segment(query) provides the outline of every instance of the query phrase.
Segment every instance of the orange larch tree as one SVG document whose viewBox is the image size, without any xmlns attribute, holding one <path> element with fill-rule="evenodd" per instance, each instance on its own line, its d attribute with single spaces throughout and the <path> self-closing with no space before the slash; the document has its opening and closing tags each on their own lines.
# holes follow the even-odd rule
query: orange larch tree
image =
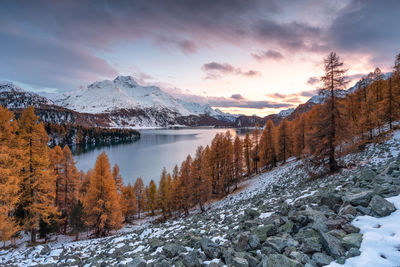
<svg viewBox="0 0 400 267">
<path fill-rule="evenodd" d="M 134 193 L 137 199 L 138 219 L 139 217 L 140 219 L 140 212 L 142 211 L 143 201 L 142 197 L 143 195 L 144 190 L 144 186 L 142 178 L 138 177 L 135 182 L 134 187 Z"/>
<path fill-rule="evenodd" d="M 109 161 L 107 156 L 104 151 L 98 157 L 96 161 L 95 167 L 91 176 L 90 181 L 86 195 L 84 199 L 84 203 L 85 213 L 87 217 L 86 221 L 88 226 L 93 229 L 96 236 L 105 236 L 112 230 L 121 228 L 122 222 L 122 212 L 116 187 L 114 177 L 113 179 Z"/>
<path fill-rule="evenodd" d="M 244 168 L 243 159 L 243 143 L 238 135 L 236 135 L 233 145 L 233 173 L 233 180 L 234 190 L 236 190 L 238 186 L 238 183 L 242 180 L 243 176 L 243 166 Z"/>
<path fill-rule="evenodd" d="M 134 215 L 137 211 L 137 199 L 134 191 L 134 187 L 130 184 L 126 185 L 128 186 L 123 186 L 121 190 L 122 190 L 122 200 L 120 204 L 122 205 L 122 211 L 125 223 L 129 223 L 131 222 Z"/>
<path fill-rule="evenodd" d="M 20 163 L 19 160 L 21 152 L 18 146 L 16 138 L 17 125 L 14 119 L 14 114 L 0 105 L 0 241 L 6 242 L 6 241 L 11 239 L 14 234 L 18 232 L 19 228 L 15 220 L 11 215 L 14 213 L 15 205 L 18 200 L 18 188 Z"/>
<path fill-rule="evenodd" d="M 321 92 L 327 95 L 327 99 L 325 104 L 316 106 L 314 110 L 318 113 L 317 120 L 313 123 L 314 130 L 308 140 L 312 142 L 314 163 L 323 165 L 327 164 L 331 172 L 338 170 L 339 166 L 337 160 L 336 149 L 345 136 L 343 132 L 345 129 L 344 125 L 341 125 L 341 117 L 340 104 L 336 94 L 337 90 L 344 89 L 347 80 L 346 73 L 347 70 L 343 68 L 343 63 L 335 52 L 331 52 L 324 60 L 325 66 L 325 75 L 321 77 L 323 85 Z"/>
<path fill-rule="evenodd" d="M 246 167 L 247 175 L 250 175 L 251 173 L 251 155 L 252 145 L 250 135 L 249 133 L 246 133 L 243 144 L 244 146 L 244 159 Z"/>
<path fill-rule="evenodd" d="M 55 205 L 55 175 L 49 168 L 49 149 L 47 145 L 48 137 L 42 123 L 38 123 L 38 118 L 34 113 L 33 107 L 29 107 L 23 111 L 18 121 L 18 139 L 22 152 L 20 161 L 21 161 L 19 189 L 19 199 L 17 203 L 16 215 L 21 226 L 27 231 L 31 232 L 31 241 L 36 242 L 37 227 L 40 221 L 50 225 L 52 220 L 60 216 Z"/>
</svg>

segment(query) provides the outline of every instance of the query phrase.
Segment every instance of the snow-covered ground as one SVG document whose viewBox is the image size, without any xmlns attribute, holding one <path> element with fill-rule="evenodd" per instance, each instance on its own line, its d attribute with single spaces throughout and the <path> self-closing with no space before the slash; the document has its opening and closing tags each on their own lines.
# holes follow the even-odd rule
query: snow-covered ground
<svg viewBox="0 0 400 267">
<path fill-rule="evenodd" d="M 397 210 L 386 217 L 378 218 L 370 216 L 362 216 L 358 217 L 353 221 L 353 225 L 360 228 L 360 231 L 363 235 L 363 240 L 360 247 L 361 255 L 347 260 L 344 265 L 341 265 L 335 262 L 332 263 L 328 266 L 335 267 L 343 266 L 345 267 L 365 267 L 363 266 L 385 267 L 400 266 L 400 196 L 393 197 L 387 198 L 388 201 L 394 204 Z"/>
</svg>

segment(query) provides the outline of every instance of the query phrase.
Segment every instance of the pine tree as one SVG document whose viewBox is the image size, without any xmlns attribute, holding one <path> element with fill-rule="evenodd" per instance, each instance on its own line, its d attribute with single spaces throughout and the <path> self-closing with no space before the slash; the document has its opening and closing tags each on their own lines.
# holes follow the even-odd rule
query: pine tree
<svg viewBox="0 0 400 267">
<path fill-rule="evenodd" d="M 137 199 L 138 219 L 139 217 L 140 219 L 140 213 L 142 209 L 143 204 L 143 200 L 142 198 L 144 190 L 144 185 L 142 179 L 139 177 L 138 177 L 135 182 L 134 187 L 134 193 Z"/>
<path fill-rule="evenodd" d="M 253 130 L 252 135 L 253 148 L 251 156 L 253 162 L 254 170 L 255 173 L 258 174 L 258 162 L 260 161 L 260 157 L 259 152 L 260 154 L 259 139 L 260 133 L 259 129 L 259 125 L 256 125 L 255 129 Z"/>
<path fill-rule="evenodd" d="M 18 140 L 22 151 L 21 160 L 19 191 L 19 200 L 17 204 L 17 208 L 16 215 L 23 229 L 31 233 L 31 241 L 36 243 L 36 234 L 40 221 L 50 224 L 53 219 L 59 216 L 56 206 L 54 205 L 55 199 L 55 176 L 49 169 L 49 153 L 47 145 L 48 137 L 42 123 L 37 123 L 38 117 L 34 115 L 34 110 L 32 106 L 23 111 L 18 121 Z"/>
<path fill-rule="evenodd" d="M 383 94 L 383 99 L 380 105 L 381 109 L 380 113 L 383 121 L 389 124 L 390 131 L 393 127 L 393 121 L 398 117 L 397 110 L 397 100 L 394 94 L 393 89 L 392 77 L 391 76 L 388 80 L 385 92 Z"/>
<path fill-rule="evenodd" d="M 168 186 L 167 195 L 167 209 L 169 216 L 172 216 L 172 212 L 174 208 L 174 204 L 173 187 L 173 181 L 172 177 L 170 173 L 168 173 L 167 176 L 167 182 Z"/>
<path fill-rule="evenodd" d="M 294 146 L 294 153 L 297 158 L 300 158 L 303 152 L 306 147 L 306 122 L 304 116 L 296 117 L 292 129 L 292 130 L 294 134 L 293 142 Z"/>
<path fill-rule="evenodd" d="M 318 110 L 317 114 L 319 114 L 317 121 L 314 122 L 314 130 L 311 134 L 312 136 L 309 140 L 315 144 L 312 145 L 313 149 L 314 161 L 319 164 L 324 163 L 327 158 L 328 162 L 328 165 L 331 172 L 337 171 L 339 167 L 336 158 L 336 148 L 342 140 L 340 139 L 345 136 L 342 132 L 346 128 L 341 126 L 339 102 L 336 96 L 336 90 L 343 89 L 346 83 L 346 71 L 343 67 L 343 63 L 335 52 L 331 52 L 324 60 L 325 64 L 325 75 L 320 78 L 323 84 L 321 91 L 327 95 L 327 99 L 324 105 L 317 106 L 315 110 Z"/>
<path fill-rule="evenodd" d="M 264 166 L 268 169 L 273 169 L 271 168 L 276 167 L 277 159 L 275 145 L 275 127 L 272 121 L 270 120 L 269 120 L 266 125 L 264 130 L 263 131 L 260 142 L 260 157 L 262 166 Z"/>
<path fill-rule="evenodd" d="M 146 195 L 147 209 L 149 212 L 150 210 L 152 215 L 155 215 L 156 203 L 157 188 L 155 183 L 154 180 L 151 180 L 149 185 L 146 189 Z"/>
<path fill-rule="evenodd" d="M 157 205 L 161 210 L 163 217 L 164 220 L 166 220 L 168 212 L 168 205 L 169 187 L 167 177 L 168 176 L 167 172 L 165 168 L 163 168 L 160 179 L 159 184 L 157 195 Z"/>
<path fill-rule="evenodd" d="M 86 229 L 85 220 L 84 222 L 85 216 L 83 203 L 79 200 L 78 201 L 74 206 L 72 210 L 71 215 L 69 219 L 69 223 L 71 228 L 71 232 L 76 236 L 75 240 L 79 240 L 79 233 L 85 231 Z"/>
<path fill-rule="evenodd" d="M 94 170 L 90 169 L 85 173 L 81 173 L 80 176 L 81 178 L 79 192 L 79 199 L 83 200 L 88 190 L 90 182 L 90 179 L 93 173 L 93 171 Z"/>
<path fill-rule="evenodd" d="M 209 160 L 211 171 L 211 178 L 212 192 L 215 196 L 216 195 L 222 194 L 223 190 L 223 186 L 222 177 L 223 173 L 224 155 L 223 149 L 224 143 L 224 138 L 223 134 L 217 133 L 211 143 L 210 156 Z"/>
<path fill-rule="evenodd" d="M 283 119 L 279 125 L 278 132 L 278 136 L 277 141 L 279 157 L 282 162 L 282 163 L 286 163 L 286 159 L 288 158 L 290 150 L 289 148 L 290 146 L 289 125 L 288 120 L 284 119 Z"/>
<path fill-rule="evenodd" d="M 205 211 L 204 206 L 205 202 L 208 200 L 211 190 L 211 186 L 209 173 L 207 169 L 208 167 L 208 163 L 206 159 L 205 151 L 202 146 L 199 146 L 196 151 L 196 154 L 191 167 L 191 177 L 192 181 L 191 186 L 193 187 L 189 190 L 192 192 L 192 201 L 194 205 L 198 204 L 201 211 L 203 212 Z M 209 147 L 207 152 L 209 154 Z"/>
<path fill-rule="evenodd" d="M 122 213 L 114 178 L 113 178 L 109 162 L 107 155 L 103 152 L 98 156 L 93 173 L 91 176 L 89 186 L 84 201 L 85 212 L 87 216 L 87 225 L 94 230 L 95 236 L 105 236 L 112 230 L 121 228 L 122 218 Z"/>
<path fill-rule="evenodd" d="M 130 184 L 126 185 L 128 186 L 123 186 L 122 189 L 122 199 L 121 203 L 122 207 L 122 211 L 124 218 L 125 222 L 129 223 L 130 221 L 131 223 L 131 219 L 137 211 L 137 199 L 135 195 L 133 186 Z"/>
<path fill-rule="evenodd" d="M 49 153 L 50 165 L 50 169 L 52 169 L 55 176 L 55 205 L 59 207 L 60 201 L 60 197 L 61 191 L 60 193 L 61 183 L 62 176 L 61 178 L 62 168 L 61 163 L 62 163 L 64 155 L 62 150 L 60 146 L 56 146 L 52 149 L 50 149 Z"/>
<path fill-rule="evenodd" d="M 76 166 L 76 161 L 75 161 L 71 151 L 68 146 L 64 146 L 62 151 L 63 155 L 61 165 L 61 185 L 60 196 L 58 200 L 57 206 L 62 213 L 64 220 L 64 235 L 67 230 L 67 226 L 69 219 L 69 217 L 75 204 L 78 199 L 79 195 L 80 181 L 79 182 L 80 174 Z"/>
<path fill-rule="evenodd" d="M 225 135 L 223 136 L 222 151 L 223 151 L 222 158 L 223 162 L 222 167 L 222 177 L 223 192 L 221 192 L 225 195 L 230 193 L 230 188 L 233 183 L 234 179 L 234 171 L 233 150 L 232 137 L 229 131 L 226 131 Z"/>
<path fill-rule="evenodd" d="M 116 163 L 113 167 L 113 177 L 115 181 L 117 190 L 120 195 L 122 192 L 123 185 L 122 178 L 120 174 L 119 166 Z"/>
<path fill-rule="evenodd" d="M 180 199 L 180 206 L 183 211 L 185 215 L 189 215 L 189 209 L 191 205 L 192 200 L 191 183 L 191 171 L 192 159 L 190 155 L 188 155 L 186 159 L 181 165 L 179 172 L 179 192 L 178 196 Z"/>
<path fill-rule="evenodd" d="M 241 180 L 243 176 L 243 144 L 239 136 L 237 135 L 236 135 L 233 146 L 233 152 L 234 168 L 234 172 L 233 176 L 234 178 L 233 184 L 234 182 L 234 190 L 236 190 L 238 186 L 238 184 Z"/>
<path fill-rule="evenodd" d="M 358 121 L 359 126 L 361 134 L 363 139 L 367 139 L 372 140 L 373 136 L 373 131 L 377 124 L 376 122 L 377 118 L 376 110 L 375 99 L 372 94 L 368 89 L 368 85 L 370 80 L 370 78 L 363 77 L 360 81 L 360 92 L 362 101 L 361 102 L 361 107 L 360 111 L 361 115 Z M 365 132 L 368 135 L 365 138 Z"/>
<path fill-rule="evenodd" d="M 244 139 L 244 158 L 246 166 L 247 174 L 248 175 L 252 174 L 251 173 L 251 155 L 252 145 L 249 133 L 246 133 L 246 135 Z"/>
<path fill-rule="evenodd" d="M 21 169 L 19 159 L 21 153 L 22 153 L 17 144 L 16 134 L 17 126 L 15 122 L 13 113 L 0 106 L 0 241 L 4 242 L 11 239 L 14 234 L 18 232 L 19 228 L 14 219 L 11 215 L 14 213 L 14 206 L 18 200 L 18 184 L 19 178 L 17 170 Z"/>
</svg>

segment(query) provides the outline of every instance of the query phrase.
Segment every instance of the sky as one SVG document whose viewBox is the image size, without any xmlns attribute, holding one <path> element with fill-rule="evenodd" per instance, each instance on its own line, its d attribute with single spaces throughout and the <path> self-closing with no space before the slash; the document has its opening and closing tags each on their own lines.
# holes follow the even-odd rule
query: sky
<svg viewBox="0 0 400 267">
<path fill-rule="evenodd" d="M 225 111 L 250 115 L 255 114 L 262 116 L 295 106 L 306 101 L 318 89 L 320 77 L 323 73 L 323 58 L 331 51 L 336 51 L 348 68 L 349 85 L 378 66 L 384 72 L 390 71 L 396 54 L 400 53 L 400 0 L 333 0 L 327 1 L 305 0 L 301 1 L 277 0 L 157 0 L 136 1 L 88 0 L 54 1 L 2 0 L 0 4 L 0 80 L 12 81 L 26 89 L 38 92 L 63 93 L 100 80 L 113 79 L 118 75 L 130 75 L 141 84 L 158 86 L 175 97 L 202 103 L 208 103 Z"/>
</svg>

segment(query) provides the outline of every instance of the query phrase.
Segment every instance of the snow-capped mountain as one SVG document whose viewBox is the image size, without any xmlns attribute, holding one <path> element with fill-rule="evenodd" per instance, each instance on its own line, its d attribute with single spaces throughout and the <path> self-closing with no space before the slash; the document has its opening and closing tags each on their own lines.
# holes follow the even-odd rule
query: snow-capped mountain
<svg viewBox="0 0 400 267">
<path fill-rule="evenodd" d="M 140 109 L 151 108 L 159 110 L 164 110 L 166 109 L 184 116 L 193 114 L 185 108 L 175 99 L 155 86 L 140 86 L 131 76 L 119 76 L 112 81 L 108 80 L 93 83 L 86 87 L 82 87 L 77 90 L 65 95 L 65 97 L 57 100 L 56 103 L 61 106 L 80 112 L 93 113 L 105 113 L 120 110 Z"/>
<path fill-rule="evenodd" d="M 195 115 L 195 116 L 206 115 L 224 121 L 233 121 L 237 118 L 230 114 L 226 114 L 219 110 L 215 110 L 208 104 L 203 105 L 198 103 L 184 101 L 173 97 L 156 86 L 144 86 L 140 85 L 130 76 L 117 76 L 113 81 L 107 80 L 93 83 L 86 87 L 82 87 L 75 91 L 63 95 L 56 100 L 57 104 L 75 111 L 95 114 L 108 113 L 114 114 L 123 111 L 125 112 L 130 111 L 142 111 L 151 118 L 144 124 L 148 123 L 153 124 L 150 126 L 156 126 L 156 116 L 162 115 L 167 118 L 169 122 L 173 121 L 176 117 Z M 127 124 L 136 123 L 132 121 Z"/>
<path fill-rule="evenodd" d="M 33 106 L 37 108 L 43 105 L 53 105 L 54 103 L 50 100 L 35 93 L 31 92 L 25 91 L 18 86 L 10 82 L 4 82 L 0 81 L 0 104 L 5 107 L 9 109 L 20 109 L 25 108 L 29 106 Z"/>
<path fill-rule="evenodd" d="M 26 91 L 10 82 L 0 82 L 0 104 L 18 113 L 29 106 L 35 107 L 35 112 L 43 121 L 57 123 L 68 123 L 88 126 L 144 128 L 151 127 L 164 127 L 176 125 L 201 126 L 227 126 L 235 120 L 236 116 L 224 113 L 219 110 L 215 110 L 208 104 L 204 105 L 178 100 L 154 86 L 140 86 L 130 76 L 119 76 L 112 81 L 96 82 L 86 87 L 82 87 L 73 92 L 55 97 L 51 100 L 32 92 Z"/>
<path fill-rule="evenodd" d="M 241 115 L 237 114 L 233 114 L 227 113 L 224 112 L 219 109 L 213 109 L 210 104 L 205 104 L 203 105 L 198 103 L 192 102 L 187 102 L 183 100 L 179 99 L 177 99 L 178 102 L 190 112 L 194 115 L 205 115 L 224 121 L 229 122 L 233 122 Z"/>
<path fill-rule="evenodd" d="M 362 82 L 361 80 L 357 82 L 351 87 L 346 90 L 336 90 L 335 92 L 335 96 L 340 98 L 344 98 L 349 94 L 353 93 L 359 89 L 363 86 L 368 86 L 374 82 L 375 81 L 367 76 Z M 320 104 L 324 103 L 330 92 L 326 91 L 323 91 L 312 97 L 307 101 L 307 103 Z M 389 72 L 384 74 L 383 73 L 382 78 L 383 80 L 387 80 L 392 74 L 392 72 Z"/>
</svg>

